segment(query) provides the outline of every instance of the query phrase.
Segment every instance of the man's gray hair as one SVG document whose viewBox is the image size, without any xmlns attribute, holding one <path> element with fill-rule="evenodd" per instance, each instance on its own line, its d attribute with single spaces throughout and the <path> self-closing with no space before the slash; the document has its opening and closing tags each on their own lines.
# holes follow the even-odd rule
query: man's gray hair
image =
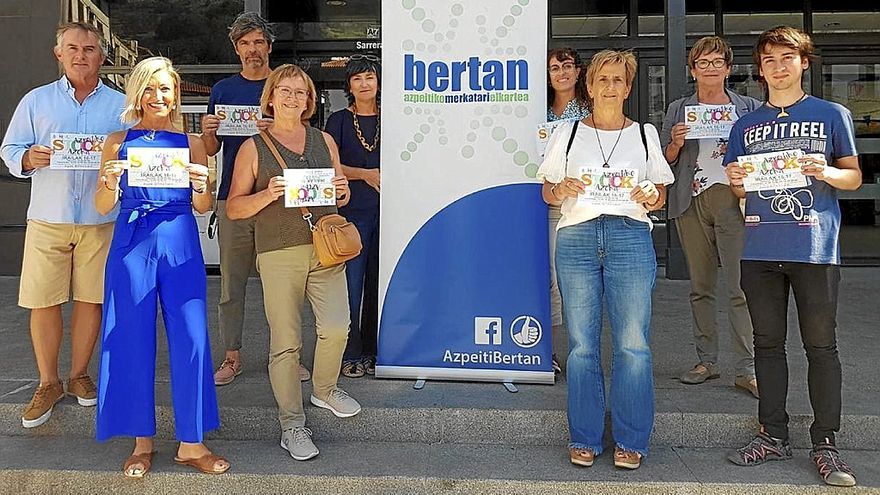
<svg viewBox="0 0 880 495">
<path fill-rule="evenodd" d="M 235 45 L 239 39 L 253 31 L 260 30 L 263 34 L 266 41 L 270 44 L 275 41 L 275 34 L 273 26 L 255 12 L 245 12 L 238 16 L 229 28 L 229 38 Z"/>
<path fill-rule="evenodd" d="M 103 57 L 108 56 L 108 49 L 106 41 L 105 41 L 99 28 L 92 24 L 84 22 L 69 22 L 59 25 L 56 31 L 56 49 L 62 49 L 63 36 L 67 32 L 74 29 L 88 32 L 94 34 L 98 41 L 99 48 Z"/>
</svg>

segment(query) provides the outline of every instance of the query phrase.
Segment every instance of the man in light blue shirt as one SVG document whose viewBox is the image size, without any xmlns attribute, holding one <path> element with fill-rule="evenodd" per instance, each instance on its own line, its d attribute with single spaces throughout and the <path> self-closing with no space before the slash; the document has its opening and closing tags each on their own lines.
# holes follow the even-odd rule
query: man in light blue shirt
<svg viewBox="0 0 880 495">
<path fill-rule="evenodd" d="M 104 85 L 97 76 L 107 53 L 98 29 L 86 23 L 70 23 L 58 27 L 54 54 L 64 68 L 64 76 L 57 81 L 34 89 L 24 96 L 15 111 L 0 149 L 0 155 L 14 177 L 31 178 L 31 192 L 20 285 L 19 305 L 31 310 L 30 323 L 33 346 L 40 375 L 40 383 L 31 402 L 22 413 L 22 425 L 27 428 L 39 426 L 49 420 L 54 404 L 63 398 L 65 391 L 59 379 L 58 362 L 63 326 L 61 305 L 69 300 L 72 291 L 74 302 L 71 325 L 71 367 L 66 394 L 75 396 L 81 406 L 94 406 L 97 402 L 95 386 L 88 374 L 88 367 L 100 325 L 103 296 L 104 265 L 109 248 L 116 212 L 102 216 L 96 211 L 93 200 L 98 183 L 98 170 L 67 170 L 50 168 L 52 133 L 74 133 L 103 135 L 125 128 L 120 119 L 124 103 L 124 95 Z"/>
</svg>

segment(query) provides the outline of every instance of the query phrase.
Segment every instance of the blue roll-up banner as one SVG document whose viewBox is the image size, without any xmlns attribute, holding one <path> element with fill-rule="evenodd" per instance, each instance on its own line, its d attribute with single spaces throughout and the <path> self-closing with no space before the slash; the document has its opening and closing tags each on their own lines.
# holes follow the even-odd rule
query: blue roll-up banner
<svg viewBox="0 0 880 495">
<path fill-rule="evenodd" d="M 377 377 L 552 383 L 547 210 L 534 177 L 539 163 L 536 147 L 537 126 L 546 119 L 547 0 L 386 0 L 382 2 L 382 167 L 380 265 L 380 320 Z"/>
</svg>

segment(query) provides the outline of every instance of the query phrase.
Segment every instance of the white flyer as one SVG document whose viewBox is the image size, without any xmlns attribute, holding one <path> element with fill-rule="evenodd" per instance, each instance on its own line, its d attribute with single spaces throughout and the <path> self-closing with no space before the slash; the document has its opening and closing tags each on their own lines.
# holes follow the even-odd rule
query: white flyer
<svg viewBox="0 0 880 495">
<path fill-rule="evenodd" d="M 286 183 L 285 192 L 285 208 L 301 207 L 332 206 L 336 204 L 336 196 L 335 187 L 332 182 L 335 172 L 333 168 L 312 168 L 308 169 L 284 169 L 284 178 Z"/>
<path fill-rule="evenodd" d="M 542 158 L 544 157 L 549 140 L 555 130 L 562 125 L 574 121 L 572 120 L 559 120 L 555 121 L 538 124 L 536 131 L 536 148 L 539 156 Z"/>
<path fill-rule="evenodd" d="M 252 136 L 259 133 L 256 123 L 262 116 L 259 105 L 215 105 L 215 113 L 220 120 L 217 135 L 224 136 Z"/>
<path fill-rule="evenodd" d="M 160 188 L 164 187 L 175 188 L 190 188 L 189 172 L 186 168 L 189 162 L 189 149 L 185 148 L 128 148 L 128 186 L 135 187 Z"/>
<path fill-rule="evenodd" d="M 803 175 L 798 158 L 805 154 L 800 150 L 786 150 L 786 151 L 739 156 L 738 163 L 747 173 L 743 180 L 744 189 L 748 192 L 805 187 L 809 185 L 807 176 Z"/>
<path fill-rule="evenodd" d="M 736 108 L 734 104 L 726 104 L 724 105 L 691 105 L 685 106 L 685 123 L 689 129 L 685 139 L 716 138 L 721 138 L 728 139 L 732 127 L 737 119 Z"/>
<path fill-rule="evenodd" d="M 79 170 L 100 170 L 102 152 L 106 135 L 73 133 L 51 133 L 51 146 L 50 169 Z"/>
<path fill-rule="evenodd" d="M 592 206 L 620 206 L 634 204 L 630 196 L 633 190 L 638 184 L 638 170 L 625 168 L 581 167 L 579 171 L 579 178 L 585 185 L 585 191 L 578 196 L 578 203 L 586 203 Z"/>
</svg>

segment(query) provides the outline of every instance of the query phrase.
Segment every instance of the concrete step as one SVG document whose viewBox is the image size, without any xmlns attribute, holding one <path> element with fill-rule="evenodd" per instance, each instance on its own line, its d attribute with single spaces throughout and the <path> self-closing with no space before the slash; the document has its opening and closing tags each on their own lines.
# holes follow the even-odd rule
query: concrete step
<svg viewBox="0 0 880 495">
<path fill-rule="evenodd" d="M 125 480 L 121 474 L 121 464 L 132 448 L 130 439 L 98 444 L 88 439 L 0 437 L 0 451 L 12 454 L 0 457 L 0 485 L 5 493 L 29 494 L 58 493 L 72 494 L 211 493 L 408 494 L 551 494 L 680 494 L 826 493 L 829 489 L 822 485 L 805 451 L 797 450 L 795 459 L 752 468 L 737 467 L 726 461 L 727 452 L 721 449 L 655 448 L 637 471 L 615 470 L 609 451 L 600 456 L 592 468 L 577 468 L 568 462 L 566 448 L 537 446 L 429 444 L 425 443 L 319 442 L 320 456 L 307 462 L 295 462 L 278 446 L 277 439 L 261 441 L 212 441 L 208 446 L 231 461 L 233 468 L 222 476 L 203 475 L 173 464 L 174 442 L 158 442 L 152 471 L 141 481 Z M 876 461 L 878 452 L 842 452 L 855 471 L 860 485 L 847 493 L 880 493 L 880 466 Z"/>
<path fill-rule="evenodd" d="M 409 442 L 530 446 L 565 446 L 568 440 L 567 420 L 565 410 L 505 409 L 466 407 L 367 407 L 357 416 L 340 420 L 327 411 L 306 404 L 307 424 L 314 432 L 316 441 L 349 442 Z M 652 444 L 656 446 L 700 448 L 715 447 L 737 447 L 747 442 L 758 428 L 754 414 L 661 411 L 656 414 Z M 40 427 L 25 430 L 20 423 L 21 404 L 0 403 L 0 436 L 43 436 L 86 439 L 94 438 L 94 408 L 82 408 L 69 398 L 56 407 L 50 420 Z M 221 410 L 222 428 L 207 435 L 211 440 L 272 440 L 278 436 L 279 429 L 276 408 L 264 406 L 223 406 Z M 841 448 L 863 450 L 880 450 L 880 416 L 845 415 L 837 441 Z M 791 440 L 795 448 L 809 448 L 808 428 L 812 418 L 806 415 L 794 415 L 791 421 Z M 173 412 L 170 406 L 157 406 L 157 439 L 174 439 Z"/>
</svg>

